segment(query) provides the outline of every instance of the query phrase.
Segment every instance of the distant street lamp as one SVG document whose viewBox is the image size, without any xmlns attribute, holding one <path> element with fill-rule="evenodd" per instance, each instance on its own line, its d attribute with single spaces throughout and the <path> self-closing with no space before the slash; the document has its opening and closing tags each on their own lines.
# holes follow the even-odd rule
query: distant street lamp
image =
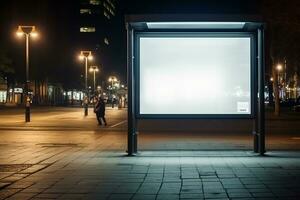
<svg viewBox="0 0 300 200">
<path fill-rule="evenodd" d="M 84 115 L 87 116 L 88 114 L 88 105 L 89 99 L 87 83 L 88 65 L 88 60 L 93 60 L 92 52 L 90 51 L 80 51 L 79 59 L 81 60 L 85 60 L 85 89 L 84 106 Z"/>
<path fill-rule="evenodd" d="M 118 81 L 116 77 L 114 76 L 110 76 L 108 80 L 110 83 L 111 81 L 111 103 L 113 109 L 114 107 L 114 105 L 115 101 L 114 103 L 113 93 L 114 83 Z"/>
<path fill-rule="evenodd" d="M 38 34 L 36 31 L 36 27 L 34 26 L 25 26 L 22 25 L 18 26 L 18 29 L 16 33 L 17 37 L 23 37 L 25 34 L 26 48 L 25 52 L 26 56 L 26 74 L 25 93 L 25 101 L 26 99 L 25 108 L 25 122 L 30 122 L 30 105 L 31 101 L 29 93 L 29 53 L 29 37 L 30 37 L 34 38 L 38 36 Z"/>
<path fill-rule="evenodd" d="M 277 72 L 277 76 L 278 84 L 280 84 L 280 70 L 281 72 L 283 68 L 281 64 L 278 64 L 276 67 Z"/>
<path fill-rule="evenodd" d="M 283 69 L 281 64 L 278 64 L 276 67 L 277 70 L 280 71 Z"/>
<path fill-rule="evenodd" d="M 101 88 L 100 84 L 99 86 L 98 84 L 97 89 L 98 93 L 102 95 L 101 92 L 102 94 Z"/>
<path fill-rule="evenodd" d="M 97 71 L 98 73 L 99 69 L 97 66 L 90 66 L 89 71 L 93 73 L 93 90 L 95 95 L 96 93 L 96 80 L 95 75 Z"/>
<path fill-rule="evenodd" d="M 113 88 L 114 83 L 118 81 L 116 77 L 114 76 L 110 76 L 108 80 L 110 83 L 111 81 L 111 87 Z"/>
</svg>

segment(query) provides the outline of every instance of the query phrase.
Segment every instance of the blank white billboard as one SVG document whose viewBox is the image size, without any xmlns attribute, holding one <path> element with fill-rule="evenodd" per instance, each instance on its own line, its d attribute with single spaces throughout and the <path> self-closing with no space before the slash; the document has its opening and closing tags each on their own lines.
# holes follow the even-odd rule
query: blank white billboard
<svg viewBox="0 0 300 200">
<path fill-rule="evenodd" d="M 148 37 L 139 36 L 139 114 L 203 114 L 246 114 L 251 115 L 251 37 L 186 37 L 162 36 Z"/>
</svg>

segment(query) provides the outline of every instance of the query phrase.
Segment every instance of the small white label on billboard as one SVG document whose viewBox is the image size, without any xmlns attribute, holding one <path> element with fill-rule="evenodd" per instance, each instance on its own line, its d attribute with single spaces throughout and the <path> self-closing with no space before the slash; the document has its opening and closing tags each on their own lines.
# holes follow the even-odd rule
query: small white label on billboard
<svg viewBox="0 0 300 200">
<path fill-rule="evenodd" d="M 237 102 L 237 112 L 244 113 L 248 113 L 249 111 L 249 102 Z"/>
</svg>

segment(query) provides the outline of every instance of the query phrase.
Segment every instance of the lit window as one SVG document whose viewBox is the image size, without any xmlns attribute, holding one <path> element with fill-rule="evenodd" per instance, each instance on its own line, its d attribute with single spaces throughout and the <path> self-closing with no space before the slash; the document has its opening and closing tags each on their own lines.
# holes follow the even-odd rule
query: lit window
<svg viewBox="0 0 300 200">
<path fill-rule="evenodd" d="M 109 5 L 104 2 L 103 1 L 103 5 L 106 10 L 112 15 L 114 16 L 116 14 L 114 12 Z"/>
<path fill-rule="evenodd" d="M 92 14 L 91 9 L 80 9 L 80 14 Z"/>
<path fill-rule="evenodd" d="M 115 13 L 112 9 L 111 12 L 114 17 L 115 15 Z"/>
<path fill-rule="evenodd" d="M 109 9 L 108 5 L 104 2 L 103 1 L 103 5 L 108 11 Z"/>
<path fill-rule="evenodd" d="M 95 27 L 80 27 L 80 32 L 95 32 L 96 31 Z"/>
<path fill-rule="evenodd" d="M 105 37 L 104 39 L 104 43 L 107 45 L 109 45 L 109 41 L 108 38 Z"/>
<path fill-rule="evenodd" d="M 112 15 L 115 16 L 115 14 L 113 10 L 111 9 L 109 10 Z"/>
<path fill-rule="evenodd" d="M 115 10 L 115 7 L 113 3 L 109 0 L 106 1 L 111 5 L 111 8 L 112 6 Z"/>
<path fill-rule="evenodd" d="M 90 0 L 90 4 L 93 5 L 100 5 L 100 0 Z"/>
<path fill-rule="evenodd" d="M 105 10 L 104 13 L 103 13 L 106 18 L 109 19 L 110 19 L 110 16 Z"/>
</svg>

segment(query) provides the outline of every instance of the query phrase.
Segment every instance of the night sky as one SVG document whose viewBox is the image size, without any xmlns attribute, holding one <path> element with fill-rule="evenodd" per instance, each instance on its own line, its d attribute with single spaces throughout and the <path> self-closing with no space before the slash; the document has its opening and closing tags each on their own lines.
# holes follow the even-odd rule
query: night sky
<svg viewBox="0 0 300 200">
<path fill-rule="evenodd" d="M 83 72 L 82 63 L 78 62 L 77 57 L 76 41 L 74 41 L 74 32 L 79 30 L 74 28 L 79 21 L 72 18 L 69 12 L 79 12 L 74 8 L 71 0 L 28 0 L 24 1 L 11 0 L 1 2 L 0 23 L 0 42 L 1 50 L 5 52 L 12 58 L 16 72 L 15 76 L 17 80 L 24 80 L 24 40 L 17 39 L 14 34 L 19 24 L 33 24 L 37 26 L 41 36 L 38 40 L 31 42 L 31 79 L 38 79 L 42 80 L 46 78 L 51 82 L 60 82 L 67 88 L 75 88 L 80 86 L 79 82 L 80 76 Z M 117 14 L 114 20 L 114 30 L 112 34 L 111 51 L 111 55 L 105 59 L 106 66 L 103 66 L 103 71 L 100 79 L 104 80 L 110 75 L 117 75 L 123 82 L 126 81 L 126 34 L 124 20 L 124 15 L 129 14 L 177 13 L 198 14 L 216 13 L 219 14 L 261 14 L 261 1 L 251 0 L 229 0 L 225 1 L 215 0 L 184 0 L 180 1 L 176 0 L 117 0 Z"/>
</svg>

